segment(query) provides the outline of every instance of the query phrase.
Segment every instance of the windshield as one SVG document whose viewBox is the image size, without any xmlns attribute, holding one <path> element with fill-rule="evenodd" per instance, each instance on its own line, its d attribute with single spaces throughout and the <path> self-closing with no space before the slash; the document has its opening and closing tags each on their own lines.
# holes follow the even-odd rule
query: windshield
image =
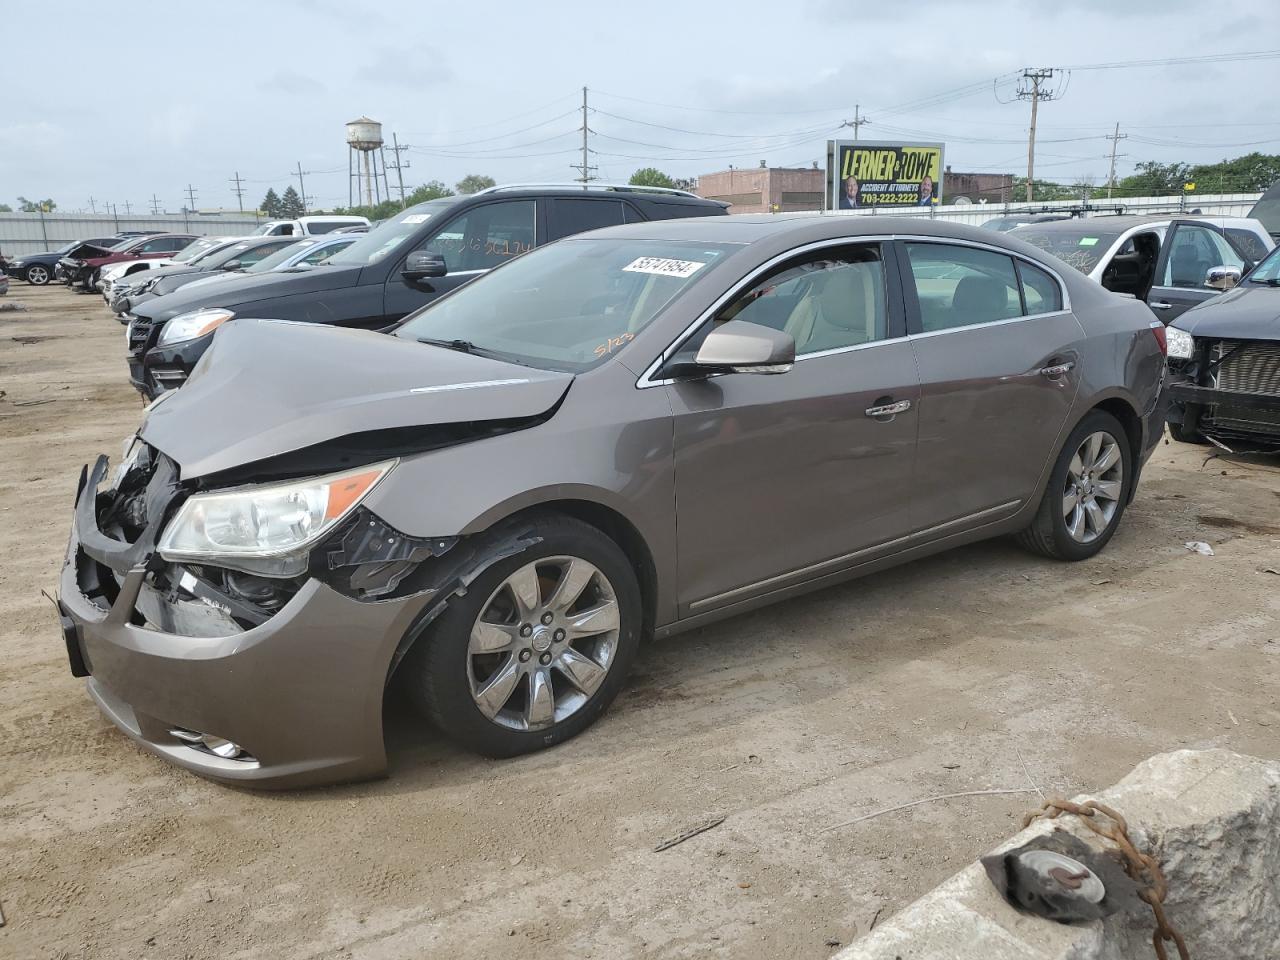
<svg viewBox="0 0 1280 960">
<path fill-rule="evenodd" d="M 456 197 L 431 201 L 416 206 L 362 235 L 349 247 L 330 258 L 329 264 L 352 266 L 367 266 L 378 262 L 398 249 L 411 237 L 417 235 L 425 224 L 456 203 Z"/>
<path fill-rule="evenodd" d="M 256 273 L 267 272 L 286 262 L 291 257 L 307 248 L 315 246 L 319 241 L 313 238 L 307 238 L 287 246 L 267 256 L 246 268 L 245 273 Z"/>
<path fill-rule="evenodd" d="M 1259 263 L 1257 267 L 1248 274 L 1248 281 L 1269 284 L 1280 282 L 1280 247 L 1276 247 Z"/>
<path fill-rule="evenodd" d="M 448 342 L 464 341 L 477 352 L 532 366 L 572 371 L 587 370 L 622 350 L 673 299 L 736 246 L 732 244 L 600 238 L 562 241 L 521 256 L 412 315 L 393 335 L 404 338 Z"/>
<path fill-rule="evenodd" d="M 1248 216 L 1261 222 L 1264 228 L 1273 236 L 1280 236 L 1280 182 L 1276 182 L 1266 191 L 1250 211 Z"/>
<path fill-rule="evenodd" d="M 1070 230 L 1064 229 L 1050 230 L 1031 225 L 1021 226 L 1011 231 L 1010 235 L 1027 242 L 1053 255 L 1086 275 L 1091 272 L 1119 237 L 1120 233 L 1114 230 L 1094 229 L 1090 220 L 1084 220 Z"/>
<path fill-rule="evenodd" d="M 226 242 L 223 238 L 202 238 L 194 241 L 172 257 L 173 263 L 183 263 L 194 262 Z"/>
</svg>

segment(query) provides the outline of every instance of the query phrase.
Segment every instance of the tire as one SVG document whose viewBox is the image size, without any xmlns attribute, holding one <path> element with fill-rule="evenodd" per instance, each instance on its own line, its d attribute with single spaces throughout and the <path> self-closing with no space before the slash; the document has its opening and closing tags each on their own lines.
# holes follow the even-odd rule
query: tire
<svg viewBox="0 0 1280 960">
<path fill-rule="evenodd" d="M 468 586 L 466 594 L 452 599 L 405 660 L 407 690 L 418 710 L 442 732 L 470 750 L 494 758 L 510 757 L 554 746 L 581 733 L 603 714 L 623 685 L 637 649 L 642 628 L 641 596 L 635 573 L 620 546 L 596 528 L 572 518 L 552 514 L 530 521 L 538 541 L 493 565 Z M 571 566 L 576 573 L 573 583 L 587 575 L 577 599 L 561 610 L 555 596 Z M 536 600 L 520 607 L 512 580 L 528 587 L 531 571 Z M 569 633 L 557 640 L 562 626 L 570 628 L 572 616 L 588 628 L 578 640 Z M 474 634 L 499 645 L 499 653 L 477 652 Z M 591 635 L 592 624 L 609 624 L 611 597 L 617 628 Z M 499 547 L 510 544 L 525 525 L 496 540 Z M 583 676 L 574 684 L 565 665 Z M 598 619 L 589 623 L 582 615 L 591 610 Z"/>
<path fill-rule="evenodd" d="M 26 268 L 24 279 L 30 284 L 37 286 L 42 286 L 48 284 L 51 278 L 51 273 L 48 267 L 39 264 L 35 264 Z"/>
<path fill-rule="evenodd" d="M 1135 475 L 1132 452 L 1126 432 L 1116 418 L 1102 410 L 1093 410 L 1083 418 L 1068 437 L 1054 464 L 1045 492 L 1032 523 L 1017 535 L 1018 542 L 1028 550 L 1055 559 L 1077 561 L 1093 557 L 1105 547 L 1120 523 Z M 1114 453 L 1119 455 L 1113 464 L 1093 475 L 1088 471 L 1076 472 L 1088 465 L 1089 451 L 1082 449 L 1085 442 L 1099 435 L 1106 439 L 1100 441 L 1098 460 L 1104 462 Z M 1085 509 L 1090 501 L 1098 511 Z M 1082 462 L 1073 467 L 1079 452 Z M 1072 495 L 1077 506 L 1068 507 Z"/>
<path fill-rule="evenodd" d="M 1200 433 L 1195 430 L 1187 430 L 1183 425 L 1170 422 L 1167 424 L 1170 435 L 1174 440 L 1184 443 L 1198 445 L 1207 445 L 1209 441 Z"/>
</svg>

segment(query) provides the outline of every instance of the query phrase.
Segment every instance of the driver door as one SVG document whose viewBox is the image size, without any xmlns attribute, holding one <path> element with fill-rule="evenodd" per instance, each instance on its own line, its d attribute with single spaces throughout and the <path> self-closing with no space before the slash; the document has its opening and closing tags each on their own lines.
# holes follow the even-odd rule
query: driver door
<svg viewBox="0 0 1280 960">
<path fill-rule="evenodd" d="M 745 286 L 673 358 L 674 363 L 691 358 L 716 323 L 743 320 L 787 331 L 796 339 L 796 362 L 788 372 L 772 375 L 734 373 L 677 380 L 667 386 L 674 418 L 679 597 L 682 615 L 698 614 L 840 571 L 910 531 L 913 524 L 912 488 L 920 388 L 910 344 L 904 337 L 903 312 L 894 261 L 879 242 L 828 247 L 790 260 Z M 877 415 L 872 411 L 895 404 L 897 412 Z"/>
<path fill-rule="evenodd" d="M 431 301 L 512 258 L 534 248 L 538 222 L 535 199 L 512 199 L 480 204 L 469 208 L 448 222 L 412 251 L 434 253 L 444 257 L 448 272 L 445 276 L 408 281 L 401 274 L 405 256 L 387 278 L 384 293 L 385 322 L 394 322 Z"/>
<path fill-rule="evenodd" d="M 1208 269 L 1222 265 L 1243 269 L 1246 260 L 1234 247 L 1222 231 L 1208 223 L 1193 221 L 1174 221 L 1169 228 L 1156 268 L 1156 280 L 1147 299 L 1148 305 L 1159 319 L 1167 324 L 1190 308 L 1221 292 L 1204 285 Z"/>
</svg>

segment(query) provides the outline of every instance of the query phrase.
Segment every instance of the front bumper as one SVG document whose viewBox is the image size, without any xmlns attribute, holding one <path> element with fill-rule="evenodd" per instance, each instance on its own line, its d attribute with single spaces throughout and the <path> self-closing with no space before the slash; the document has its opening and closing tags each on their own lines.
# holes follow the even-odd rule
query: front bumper
<svg viewBox="0 0 1280 960">
<path fill-rule="evenodd" d="M 96 516 L 97 487 L 105 472 L 106 460 L 100 457 L 92 472 L 82 472 L 71 536 L 60 578 L 59 610 L 73 674 L 87 676 L 88 691 L 108 718 L 145 749 L 201 775 L 218 781 L 267 788 L 291 788 L 373 777 L 385 773 L 382 721 L 383 695 L 395 650 L 427 602 L 420 595 L 375 602 L 356 601 L 312 578 L 274 616 L 254 628 L 240 629 L 212 604 L 154 587 L 151 572 L 155 559 L 146 536 L 130 546 L 99 531 Z M 230 622 L 225 635 L 186 635 L 157 628 L 143 611 L 159 611 L 170 622 Z M 212 735 L 238 744 L 250 758 L 227 760 L 174 735 L 174 731 Z"/>
<path fill-rule="evenodd" d="M 145 318 L 130 316 L 128 338 L 128 365 L 131 384 L 148 399 L 154 399 L 165 392 L 181 387 L 186 381 L 199 360 L 207 350 L 212 341 L 213 334 L 167 346 L 156 346 L 163 324 L 154 325 Z"/>
</svg>

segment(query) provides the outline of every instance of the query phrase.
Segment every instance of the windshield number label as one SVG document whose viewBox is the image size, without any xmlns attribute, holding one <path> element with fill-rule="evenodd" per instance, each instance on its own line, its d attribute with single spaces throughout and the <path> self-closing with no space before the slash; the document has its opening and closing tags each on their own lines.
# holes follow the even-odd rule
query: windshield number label
<svg viewBox="0 0 1280 960">
<path fill-rule="evenodd" d="M 1083 237 L 1078 241 L 1078 246 L 1086 247 L 1095 245 L 1099 242 L 1097 237 Z"/>
<path fill-rule="evenodd" d="M 639 257 L 627 266 L 623 268 L 624 272 L 631 272 L 687 278 L 707 264 L 700 262 L 654 257 Z"/>
</svg>

